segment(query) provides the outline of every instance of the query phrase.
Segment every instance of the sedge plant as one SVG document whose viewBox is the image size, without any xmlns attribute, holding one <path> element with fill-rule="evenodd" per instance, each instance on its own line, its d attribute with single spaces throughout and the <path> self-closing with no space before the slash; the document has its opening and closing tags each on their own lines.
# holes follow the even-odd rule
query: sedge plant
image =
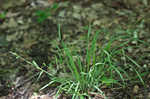
<svg viewBox="0 0 150 99">
<path fill-rule="evenodd" d="M 92 41 L 90 38 L 92 37 L 91 32 L 91 26 L 89 26 L 88 31 L 87 40 L 86 38 L 87 44 L 85 59 L 85 61 L 84 63 L 77 53 L 73 55 L 72 55 L 71 51 L 67 45 L 62 41 L 61 44 L 63 47 L 63 49 L 60 49 L 57 45 L 57 47 L 59 51 L 58 57 L 56 57 L 57 63 L 55 64 L 60 65 L 61 65 L 64 61 L 66 65 L 64 68 L 70 70 L 66 73 L 68 73 L 69 77 L 55 77 L 51 79 L 53 80 L 42 88 L 42 89 L 46 87 L 55 82 L 60 83 L 60 86 L 58 86 L 58 90 L 59 89 L 57 93 L 65 92 L 66 93 L 72 95 L 72 99 L 78 99 L 76 98 L 84 99 L 84 97 L 90 97 L 89 94 L 90 92 L 94 92 L 95 91 L 99 94 L 104 95 L 100 88 L 101 85 L 105 84 L 109 86 L 110 85 L 115 83 L 116 85 L 117 83 L 119 84 L 117 80 L 116 81 L 113 75 L 113 72 L 116 72 L 122 80 L 123 82 L 123 77 L 119 69 L 114 65 L 112 61 L 112 57 L 110 51 L 111 42 L 109 42 L 107 46 L 106 45 L 104 49 L 98 49 L 101 50 L 101 55 L 97 55 L 96 53 L 97 47 L 97 40 L 99 35 L 101 31 L 97 31 L 93 37 Z M 59 35 L 61 35 L 60 30 L 60 26 L 59 29 Z M 76 59 L 74 59 L 74 56 L 76 56 Z M 63 70 L 66 71 L 68 70 Z"/>
<path fill-rule="evenodd" d="M 97 42 L 98 38 L 102 31 L 100 30 L 96 31 L 96 32 L 93 37 L 91 32 L 92 30 L 91 26 L 88 27 L 88 31 L 86 39 L 87 44 L 86 45 L 86 54 L 82 58 L 76 51 L 73 55 L 69 47 L 66 43 L 62 41 L 60 29 L 60 25 L 58 25 L 58 30 L 59 40 L 61 41 L 62 49 L 58 46 L 56 46 L 58 50 L 58 54 L 55 58 L 55 64 L 58 66 L 64 66 L 62 72 L 66 74 L 67 74 L 67 76 L 63 76 L 53 75 L 51 72 L 43 70 L 35 61 L 31 62 L 26 61 L 30 64 L 34 66 L 40 71 L 39 75 L 39 79 L 43 73 L 46 73 L 51 79 L 49 83 L 43 86 L 40 90 L 41 90 L 55 83 L 59 83 L 59 86 L 56 86 L 58 90 L 57 89 L 56 98 L 59 94 L 64 93 L 71 96 L 72 98 L 73 99 L 85 99 L 85 97 L 91 98 L 90 93 L 95 92 L 101 95 L 105 98 L 106 98 L 102 90 L 101 91 L 101 86 L 105 85 L 108 86 L 112 86 L 116 84 L 120 86 L 125 87 L 126 83 L 126 79 L 124 77 L 130 78 L 127 72 L 119 66 L 117 66 L 115 60 L 114 62 L 115 54 L 123 53 L 124 56 L 124 50 L 119 50 L 115 51 L 111 49 L 114 39 L 112 39 L 103 47 L 101 47 L 97 46 Z M 144 82 L 139 72 L 135 69 L 134 70 L 138 77 L 143 84 L 144 84 Z M 128 60 L 129 60 L 137 66 L 139 67 L 139 65 L 133 60 L 130 57 L 126 56 Z M 98 50 L 101 53 L 97 53 Z M 51 68 L 54 65 L 50 65 Z M 13 53 L 13 54 L 17 56 L 17 55 Z"/>
</svg>

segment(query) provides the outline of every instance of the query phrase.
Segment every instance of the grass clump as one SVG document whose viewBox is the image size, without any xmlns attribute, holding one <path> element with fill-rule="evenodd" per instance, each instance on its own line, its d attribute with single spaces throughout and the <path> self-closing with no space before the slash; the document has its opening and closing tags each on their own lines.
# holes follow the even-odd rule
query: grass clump
<svg viewBox="0 0 150 99">
<path fill-rule="evenodd" d="M 62 48 L 61 49 L 58 45 L 57 47 L 58 51 L 58 55 L 55 58 L 55 64 L 58 66 L 62 66 L 63 69 L 61 73 L 59 73 L 63 75 L 53 75 L 51 72 L 44 70 L 37 65 L 35 61 L 31 62 L 26 61 L 30 64 L 34 66 L 39 70 L 40 70 L 39 78 L 44 73 L 45 73 L 49 76 L 50 76 L 51 80 L 50 82 L 41 88 L 41 90 L 51 85 L 51 84 L 58 83 L 59 85 L 60 86 L 55 86 L 58 88 L 57 95 L 63 93 L 71 95 L 72 99 L 85 99 L 85 97 L 87 97 L 91 98 L 90 93 L 95 92 L 98 94 L 102 95 L 106 98 L 101 88 L 104 85 L 109 87 L 113 87 L 113 85 L 118 85 L 122 87 L 124 87 L 127 85 L 126 81 L 131 80 L 133 79 L 126 70 L 119 65 L 118 65 L 115 59 L 116 55 L 124 55 L 124 57 L 138 67 L 141 68 L 136 62 L 126 55 L 125 54 L 124 48 L 119 49 L 117 48 L 114 52 L 112 45 L 115 39 L 113 38 L 104 46 L 103 47 L 99 47 L 97 43 L 98 38 L 102 31 L 100 30 L 95 33 L 93 37 L 91 34 L 91 26 L 88 27 L 88 33 L 86 39 L 87 44 L 86 45 L 86 55 L 81 56 L 75 51 L 72 52 L 66 44 L 62 41 L 61 36 L 60 29 L 60 25 L 59 27 L 59 40 L 60 38 Z M 145 83 L 144 82 L 140 73 L 131 65 L 129 65 L 128 68 L 133 68 L 143 85 Z M 50 67 L 54 67 L 51 64 Z M 17 56 L 17 54 L 13 53 L 14 54 Z"/>
</svg>

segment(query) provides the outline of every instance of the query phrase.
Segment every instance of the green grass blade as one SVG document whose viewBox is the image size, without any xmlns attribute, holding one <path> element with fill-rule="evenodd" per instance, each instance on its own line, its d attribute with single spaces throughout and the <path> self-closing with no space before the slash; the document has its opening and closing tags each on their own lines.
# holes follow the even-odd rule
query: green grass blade
<svg viewBox="0 0 150 99">
<path fill-rule="evenodd" d="M 44 89 L 54 83 L 56 81 L 52 81 L 42 87 L 40 90 L 40 91 Z"/>
<path fill-rule="evenodd" d="M 76 79 L 78 82 L 80 78 L 80 73 L 79 73 L 77 68 L 75 64 L 72 56 L 69 50 L 65 44 L 63 44 L 64 48 L 64 50 L 69 60 L 68 59 L 69 65 L 70 70 L 71 69 L 72 74 Z"/>
<path fill-rule="evenodd" d="M 126 55 L 127 58 L 138 67 L 141 68 L 141 66 L 131 58 L 130 57 Z"/>
</svg>

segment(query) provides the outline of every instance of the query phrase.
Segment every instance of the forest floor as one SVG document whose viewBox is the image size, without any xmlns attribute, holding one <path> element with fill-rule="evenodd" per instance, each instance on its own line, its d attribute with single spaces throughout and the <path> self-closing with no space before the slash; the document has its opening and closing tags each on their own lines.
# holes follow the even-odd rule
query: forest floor
<svg viewBox="0 0 150 99">
<path fill-rule="evenodd" d="M 51 11 L 45 9 L 53 5 L 50 1 L 49 5 L 46 1 L 36 2 L 33 0 L 11 0 L 7 2 L 3 2 L 0 7 L 0 99 L 34 99 L 30 97 L 35 93 L 42 99 L 51 99 L 53 98 L 46 95 L 51 93 L 51 91 L 55 92 L 57 90 L 53 87 L 47 88 L 41 91 L 38 90 L 44 85 L 48 83 L 49 79 L 46 75 L 42 75 L 38 81 L 37 76 L 38 71 L 24 60 L 15 57 L 12 53 L 16 53 L 25 59 L 29 61 L 35 61 L 39 65 L 43 65 L 44 62 L 47 66 L 51 62 L 55 61 L 54 57 L 58 54 L 56 50 L 56 44 L 60 45 L 58 33 L 58 26 L 60 26 L 62 35 L 62 40 L 71 45 L 71 49 L 75 49 L 81 51 L 86 50 L 85 46 L 85 42 L 80 39 L 86 36 L 88 31 L 87 28 L 91 24 L 91 34 L 93 35 L 97 30 L 101 30 L 102 32 L 98 38 L 97 45 L 102 47 L 107 44 L 112 37 L 123 36 L 125 38 L 117 39 L 111 44 L 114 46 L 123 44 L 126 48 L 125 49 L 126 54 L 134 60 L 135 64 L 132 64 L 136 67 L 137 63 L 142 69 L 137 69 L 141 74 L 141 76 L 144 82 L 142 84 L 140 79 L 133 79 L 136 81 L 127 81 L 127 85 L 124 89 L 116 85 L 112 86 L 102 86 L 101 88 L 105 94 L 108 99 L 150 99 L 150 45 L 150 7 L 140 3 L 133 5 L 127 6 L 126 4 L 119 2 L 111 2 L 114 0 L 107 2 L 103 2 L 103 0 L 95 0 L 87 1 L 81 0 L 80 2 L 76 1 L 66 0 L 67 1 L 58 2 L 58 8 Z M 118 62 L 125 58 L 119 55 L 116 59 L 118 60 L 117 66 L 124 66 L 125 63 Z M 61 67 L 60 70 L 51 70 L 51 72 L 61 72 Z M 131 75 L 136 76 L 136 73 L 131 73 Z M 130 73 L 130 69 L 125 69 Z M 92 99 L 103 99 L 101 98 L 96 98 L 96 97 Z M 62 97 L 64 98 L 59 99 L 66 99 L 66 97 Z M 49 13 L 52 15 L 47 15 Z M 129 42 L 125 44 L 124 42 Z"/>
</svg>

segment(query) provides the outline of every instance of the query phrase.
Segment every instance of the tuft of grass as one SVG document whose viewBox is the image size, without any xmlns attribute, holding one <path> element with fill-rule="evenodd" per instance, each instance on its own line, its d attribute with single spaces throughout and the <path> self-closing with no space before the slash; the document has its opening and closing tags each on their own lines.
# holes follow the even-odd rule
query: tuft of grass
<svg viewBox="0 0 150 99">
<path fill-rule="evenodd" d="M 56 64 L 60 65 L 63 63 L 67 64 L 66 65 L 66 69 L 68 69 L 63 71 L 65 71 L 69 70 L 68 72 L 64 72 L 66 73 L 70 76 L 66 77 L 52 77 L 51 82 L 41 88 L 42 89 L 43 89 L 53 83 L 59 83 L 58 90 L 57 94 L 64 92 L 67 94 L 71 94 L 73 99 L 79 98 L 87 96 L 90 97 L 88 93 L 91 92 L 95 91 L 100 94 L 104 95 L 100 88 L 100 86 L 104 85 L 105 84 L 109 86 L 112 84 L 119 84 L 119 83 L 114 77 L 116 76 L 113 76 L 113 72 L 116 72 L 120 77 L 123 81 L 123 77 L 119 69 L 113 64 L 111 55 L 110 51 L 111 43 L 110 41 L 107 46 L 106 45 L 104 49 L 101 49 L 101 55 L 96 55 L 97 46 L 96 45 L 98 37 L 100 33 L 100 31 L 97 31 L 93 37 L 92 41 L 90 41 L 91 36 L 91 27 L 90 25 L 88 29 L 87 42 L 86 55 L 85 59 L 86 63 L 84 63 L 77 53 L 73 55 L 72 54 L 68 46 L 63 42 L 62 43 L 63 49 L 60 49 L 57 45 L 57 47 L 60 52 L 56 58 L 57 62 Z M 60 34 L 60 26 L 59 28 L 59 36 Z M 74 56 L 76 56 L 76 59 L 74 59 Z M 41 69 L 39 68 L 38 68 L 39 70 Z"/>
<path fill-rule="evenodd" d="M 104 47 L 101 47 L 97 46 L 97 42 L 98 38 L 102 31 L 98 30 L 93 37 L 91 33 L 92 27 L 90 26 L 88 27 L 88 31 L 86 40 L 87 42 L 86 53 L 85 57 L 80 57 L 80 56 L 76 51 L 72 51 L 75 53 L 73 55 L 72 52 L 66 44 L 62 41 L 60 29 L 61 29 L 59 24 L 58 27 L 58 31 L 59 41 L 61 41 L 62 48 L 56 45 L 57 48 L 59 53 L 58 54 L 55 58 L 55 63 L 58 67 L 60 66 L 64 66 L 63 69 L 60 74 L 64 74 L 62 75 L 55 75 L 48 71 L 43 70 L 40 66 L 37 65 L 35 61 L 31 62 L 28 61 L 24 59 L 24 61 L 25 61 L 30 64 L 37 68 L 40 72 L 38 79 L 40 78 L 43 73 L 46 73 L 51 79 L 51 81 L 40 89 L 41 90 L 51 85 L 56 83 L 60 85 L 55 87 L 59 88 L 58 89 L 56 96 L 58 96 L 58 94 L 64 93 L 72 96 L 72 99 L 85 99 L 85 97 L 87 97 L 91 98 L 90 94 L 89 93 L 95 92 L 102 95 L 106 98 L 102 90 L 101 91 L 101 86 L 105 85 L 109 87 L 109 86 L 118 85 L 122 87 L 123 87 L 127 86 L 126 81 L 131 80 L 134 78 L 129 76 L 131 74 L 119 65 L 116 64 L 115 57 L 118 55 L 123 55 L 125 58 L 124 62 L 125 64 L 127 60 L 133 63 L 136 67 L 141 68 L 141 66 L 136 63 L 133 59 L 126 55 L 124 49 L 124 45 L 128 43 L 128 41 L 125 42 L 118 46 L 114 48 L 112 45 L 116 38 L 111 38 Z M 127 68 L 132 68 L 137 75 L 137 76 L 144 86 L 144 82 L 141 76 L 146 74 L 142 74 L 138 71 L 133 66 L 129 64 Z M 16 54 L 17 53 L 11 53 L 18 57 L 21 57 Z M 101 53 L 97 53 L 98 50 Z M 121 49 L 117 49 L 120 48 L 121 46 Z"/>
</svg>

